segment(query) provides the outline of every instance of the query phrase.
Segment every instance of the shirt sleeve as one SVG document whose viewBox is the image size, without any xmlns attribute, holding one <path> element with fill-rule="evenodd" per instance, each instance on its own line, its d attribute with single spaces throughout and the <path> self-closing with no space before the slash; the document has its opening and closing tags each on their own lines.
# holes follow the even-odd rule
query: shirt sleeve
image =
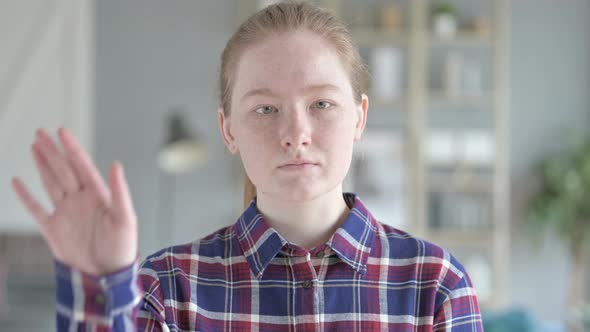
<svg viewBox="0 0 590 332">
<path fill-rule="evenodd" d="M 55 260 L 56 288 L 56 319 L 57 331 L 115 331 L 119 332 L 144 331 L 162 331 L 162 324 L 153 313 L 151 306 L 143 300 L 144 295 L 141 284 L 138 280 L 138 261 L 128 266 L 105 276 L 98 277 L 74 269 Z"/>
<path fill-rule="evenodd" d="M 462 332 L 483 332 L 482 319 L 476 292 L 467 273 L 463 270 L 463 276 L 455 286 L 450 291 L 434 316 L 433 331 Z"/>
</svg>

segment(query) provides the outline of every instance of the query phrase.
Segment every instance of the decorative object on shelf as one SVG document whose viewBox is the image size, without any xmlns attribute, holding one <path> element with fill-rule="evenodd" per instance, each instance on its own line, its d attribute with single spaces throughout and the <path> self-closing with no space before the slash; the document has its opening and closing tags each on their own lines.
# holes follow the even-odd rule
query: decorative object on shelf
<svg viewBox="0 0 590 332">
<path fill-rule="evenodd" d="M 488 194 L 468 192 L 432 191 L 429 195 L 429 223 L 431 228 L 457 231 L 468 230 L 480 230 L 489 228 L 491 221 L 491 199 Z"/>
<path fill-rule="evenodd" d="M 393 100 L 400 97 L 402 92 L 402 72 L 403 68 L 402 61 L 402 52 L 399 48 L 393 47 L 375 47 L 372 52 L 372 59 L 371 64 L 373 76 L 373 80 L 372 89 L 375 97 L 380 100 Z"/>
<path fill-rule="evenodd" d="M 491 35 L 492 27 L 490 18 L 487 16 L 480 15 L 478 16 L 471 17 L 470 28 L 473 32 L 481 37 L 487 38 Z"/>
<path fill-rule="evenodd" d="M 381 13 L 381 30 L 386 32 L 393 33 L 401 32 L 403 24 L 403 19 L 402 12 L 398 4 L 392 3 L 388 3 L 382 8 Z"/>
<path fill-rule="evenodd" d="M 538 236 L 541 231 L 549 227 L 556 229 L 568 244 L 572 264 L 569 283 L 569 295 L 568 302 L 572 312 L 579 311 L 585 302 L 586 286 L 585 267 L 590 251 L 590 137 L 586 137 L 585 140 L 576 143 L 565 153 L 548 158 L 542 161 L 538 170 L 538 175 L 542 182 L 542 189 L 532 197 L 529 203 L 528 223 L 533 233 Z M 571 324 L 571 331 L 580 331 L 581 321 L 572 319 L 569 323 Z"/>
<path fill-rule="evenodd" d="M 460 53 L 453 51 L 449 51 L 445 59 L 444 76 L 444 87 L 447 97 L 452 98 L 460 96 L 462 91 L 462 77 L 463 58 Z"/>
<path fill-rule="evenodd" d="M 489 130 L 481 129 L 467 129 L 454 131 L 449 129 L 432 129 L 428 135 L 426 143 L 426 154 L 428 163 L 433 166 L 454 166 L 460 164 L 482 167 L 492 167 L 495 157 L 495 149 L 494 138 L 492 134 Z"/>
<path fill-rule="evenodd" d="M 482 66 L 476 61 L 467 61 L 462 55 L 455 51 L 452 51 L 447 53 L 444 70 L 444 87 L 447 98 L 455 98 L 463 96 L 480 97 L 483 95 L 483 77 Z"/>
<path fill-rule="evenodd" d="M 167 138 L 158 155 L 158 165 L 164 171 L 170 173 L 185 173 L 203 165 L 207 160 L 207 149 L 205 144 L 194 134 L 189 132 L 183 119 L 182 113 L 178 110 L 174 110 L 168 115 L 167 130 Z"/>
<path fill-rule="evenodd" d="M 434 35 L 442 39 L 451 39 L 455 37 L 457 32 L 458 26 L 456 8 L 452 3 L 448 2 L 440 2 L 435 4 L 432 11 L 432 24 Z"/>
<path fill-rule="evenodd" d="M 439 129 L 434 129 L 429 131 L 426 143 L 426 152 L 427 160 L 430 165 L 445 166 L 451 166 L 456 162 L 458 154 L 454 134 L 451 130 Z"/>
<path fill-rule="evenodd" d="M 483 79 L 482 66 L 478 62 L 474 61 L 466 61 L 464 64 L 462 74 L 462 94 L 474 97 L 479 97 L 483 95 Z"/>
<path fill-rule="evenodd" d="M 460 156 L 461 161 L 469 165 L 484 167 L 493 167 L 495 156 L 495 151 L 494 138 L 492 134 L 489 130 L 478 129 L 464 130 L 459 134 Z"/>
<path fill-rule="evenodd" d="M 403 141 L 400 133 L 377 129 L 367 128 L 363 134 L 362 139 L 355 144 L 351 168 L 343 186 L 346 190 L 355 191 L 371 209 L 379 220 L 401 229 L 407 224 L 405 195 L 406 191 L 404 180 L 405 158 L 403 151 Z"/>
</svg>

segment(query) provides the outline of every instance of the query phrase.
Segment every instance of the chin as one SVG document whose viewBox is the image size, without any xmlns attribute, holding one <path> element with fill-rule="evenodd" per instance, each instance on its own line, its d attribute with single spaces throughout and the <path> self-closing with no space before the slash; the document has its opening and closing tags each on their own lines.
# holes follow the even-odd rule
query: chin
<svg viewBox="0 0 590 332">
<path fill-rule="evenodd" d="M 283 197 L 289 201 L 302 202 L 312 200 L 316 198 L 320 193 L 316 190 L 305 188 L 289 188 L 284 191 Z"/>
<path fill-rule="evenodd" d="M 281 196 L 286 200 L 294 202 L 304 202 L 313 200 L 327 193 L 331 190 L 328 188 L 324 188 L 317 185 L 317 184 L 295 185 L 291 185 L 281 189 L 279 194 L 277 191 L 277 196 Z"/>
<path fill-rule="evenodd" d="M 279 188 L 275 188 L 271 190 L 263 190 L 262 192 L 267 196 L 272 199 L 278 199 L 286 201 L 297 202 L 303 202 L 315 199 L 317 197 L 322 194 L 322 191 L 314 185 L 301 186 L 299 185 L 290 185 L 286 186 L 282 186 Z"/>
</svg>

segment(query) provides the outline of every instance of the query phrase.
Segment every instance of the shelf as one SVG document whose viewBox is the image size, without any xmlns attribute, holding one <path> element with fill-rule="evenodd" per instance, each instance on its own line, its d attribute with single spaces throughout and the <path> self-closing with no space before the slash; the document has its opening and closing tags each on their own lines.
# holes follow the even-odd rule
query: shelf
<svg viewBox="0 0 590 332">
<path fill-rule="evenodd" d="M 470 31 L 459 31 L 455 37 L 451 38 L 443 38 L 436 36 L 431 33 L 429 39 L 425 42 L 431 47 L 493 47 L 494 45 L 492 37 L 490 34 L 481 34 L 476 32 Z"/>
<path fill-rule="evenodd" d="M 400 110 L 404 108 L 405 102 L 406 97 L 402 95 L 398 97 L 389 99 L 375 97 L 372 93 L 367 97 L 369 97 L 369 108 L 376 109 L 385 109 L 383 108 Z"/>
<path fill-rule="evenodd" d="M 452 95 L 448 94 L 443 91 L 439 90 L 432 90 L 429 97 L 429 101 L 431 104 L 442 105 L 460 105 L 475 106 L 479 107 L 482 106 L 488 106 L 492 104 L 493 98 L 493 92 L 489 91 L 484 92 L 480 94 L 467 94 L 467 93 Z"/>
<path fill-rule="evenodd" d="M 447 187 L 443 187 L 441 191 L 431 191 L 428 193 L 427 200 L 428 211 L 427 216 L 427 228 L 434 230 L 445 230 L 468 233 L 482 231 L 490 232 L 493 225 L 493 193 L 484 191 L 483 187 L 480 192 L 474 192 L 473 189 L 460 191 L 452 191 Z"/>
<path fill-rule="evenodd" d="M 426 182 L 430 192 L 459 192 L 482 193 L 493 193 L 493 180 L 491 176 L 473 175 L 467 175 L 463 177 L 460 174 L 446 175 L 435 174 L 437 175 L 428 174 Z"/>
<path fill-rule="evenodd" d="M 351 33 L 353 38 L 358 44 L 360 46 L 379 46 L 383 45 L 392 46 L 405 46 L 407 43 L 407 35 L 402 31 L 386 31 L 368 27 L 365 28 L 357 28 L 351 29 Z"/>
<path fill-rule="evenodd" d="M 367 118 L 366 126 L 373 128 L 379 128 L 387 130 L 403 129 L 407 127 L 408 125 L 407 113 L 400 110 L 394 110 L 379 108 L 375 108 L 370 106 Z"/>
<path fill-rule="evenodd" d="M 461 246 L 462 247 L 466 246 L 472 248 L 476 248 L 491 249 L 493 242 L 493 237 L 491 236 L 493 232 L 491 229 L 473 230 L 463 230 L 450 228 L 444 229 L 428 228 L 425 238 L 429 241 L 438 244 L 444 248 Z"/>
<path fill-rule="evenodd" d="M 449 180 L 459 178 L 464 178 L 484 181 L 493 181 L 493 174 L 494 170 L 492 164 L 485 163 L 478 163 L 466 161 L 460 161 L 441 163 L 431 163 L 425 160 L 426 166 L 427 174 L 432 177 Z"/>
</svg>

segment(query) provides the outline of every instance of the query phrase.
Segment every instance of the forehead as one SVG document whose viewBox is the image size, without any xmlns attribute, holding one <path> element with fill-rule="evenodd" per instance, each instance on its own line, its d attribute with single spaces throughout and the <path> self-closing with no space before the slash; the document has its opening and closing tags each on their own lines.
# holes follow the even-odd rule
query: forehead
<svg viewBox="0 0 590 332">
<path fill-rule="evenodd" d="M 270 36 L 244 50 L 236 66 L 234 85 L 234 96 L 238 97 L 250 89 L 267 88 L 281 94 L 300 92 L 309 86 L 327 84 L 334 85 L 346 93 L 352 94 L 349 77 L 340 57 L 332 45 L 316 34 L 305 31 L 297 31 Z"/>
</svg>

